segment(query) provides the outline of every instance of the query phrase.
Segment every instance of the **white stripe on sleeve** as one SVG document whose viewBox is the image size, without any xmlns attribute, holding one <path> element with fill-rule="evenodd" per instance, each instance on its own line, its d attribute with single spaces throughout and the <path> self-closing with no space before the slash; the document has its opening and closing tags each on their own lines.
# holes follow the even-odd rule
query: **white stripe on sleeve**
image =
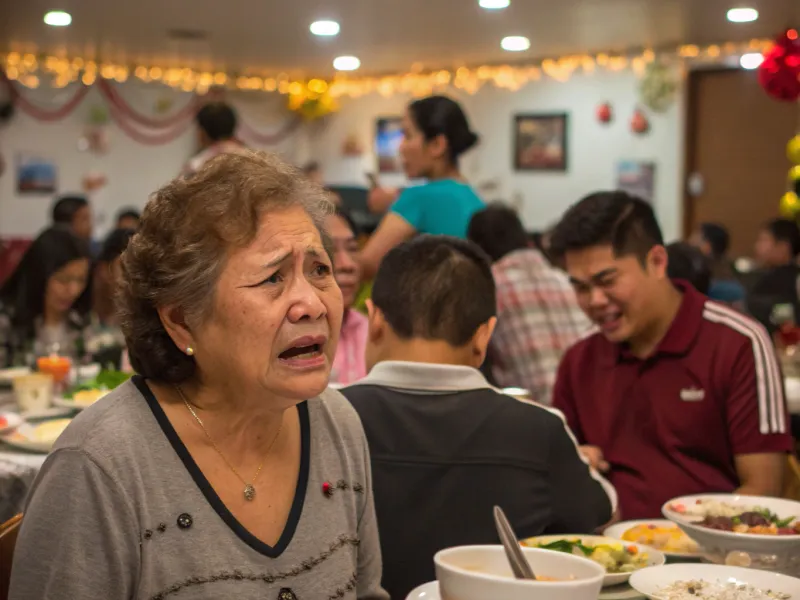
<svg viewBox="0 0 800 600">
<path fill-rule="evenodd" d="M 703 315 L 709 321 L 725 325 L 750 339 L 754 358 L 759 409 L 759 429 L 762 434 L 779 433 L 786 433 L 785 405 L 782 380 L 772 343 L 765 329 L 757 322 L 725 306 L 707 301 Z"/>
</svg>

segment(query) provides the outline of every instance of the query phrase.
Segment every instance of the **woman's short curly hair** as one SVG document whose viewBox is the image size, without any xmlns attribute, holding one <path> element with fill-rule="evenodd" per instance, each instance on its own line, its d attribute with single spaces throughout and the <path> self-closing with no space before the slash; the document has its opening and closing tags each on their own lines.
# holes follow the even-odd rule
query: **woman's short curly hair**
<svg viewBox="0 0 800 600">
<path fill-rule="evenodd" d="M 294 206 L 302 206 L 317 226 L 325 244 L 329 247 L 323 224 L 332 207 L 323 189 L 276 155 L 262 152 L 244 151 L 217 156 L 190 179 L 177 179 L 167 184 L 152 195 L 143 213 L 140 228 L 121 257 L 123 275 L 118 296 L 119 316 L 133 368 L 144 377 L 168 383 L 178 383 L 192 376 L 196 367 L 195 361 L 176 346 L 163 326 L 157 311 L 159 306 L 176 305 L 182 307 L 189 326 L 203 322 L 213 306 L 214 290 L 230 250 L 246 246 L 255 238 L 261 216 L 272 211 Z"/>
</svg>

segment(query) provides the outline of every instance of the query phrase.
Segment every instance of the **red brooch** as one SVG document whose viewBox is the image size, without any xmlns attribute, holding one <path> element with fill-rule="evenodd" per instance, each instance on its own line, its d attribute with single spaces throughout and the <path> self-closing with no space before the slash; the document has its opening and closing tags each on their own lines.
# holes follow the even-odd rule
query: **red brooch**
<svg viewBox="0 0 800 600">
<path fill-rule="evenodd" d="M 322 485 L 322 489 L 323 493 L 326 497 L 330 497 L 333 495 L 333 491 L 332 487 L 330 483 L 326 481 Z"/>
</svg>

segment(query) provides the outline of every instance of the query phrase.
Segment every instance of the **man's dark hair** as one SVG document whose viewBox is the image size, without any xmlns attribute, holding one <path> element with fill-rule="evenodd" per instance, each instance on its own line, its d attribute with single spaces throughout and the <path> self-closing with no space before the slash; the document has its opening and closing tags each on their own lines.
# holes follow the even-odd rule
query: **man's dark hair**
<svg viewBox="0 0 800 600">
<path fill-rule="evenodd" d="M 374 305 L 382 311 L 387 321 L 397 335 L 403 339 L 418 338 L 444 341 L 458 348 L 469 342 L 478 328 L 496 314 L 495 286 L 488 258 L 480 248 L 471 242 L 447 236 L 421 235 L 392 249 L 381 262 L 373 285 L 372 298 Z"/>
<path fill-rule="evenodd" d="M 785 242 L 790 246 L 793 256 L 800 254 L 800 229 L 794 221 L 786 219 L 775 219 L 766 223 L 765 228 L 772 236 L 776 242 Z"/>
<path fill-rule="evenodd" d="M 711 223 L 707 222 L 700 225 L 700 233 L 704 241 L 708 243 L 711 249 L 712 257 L 716 259 L 724 257 L 728 251 L 730 242 L 730 237 L 726 228 L 718 223 Z"/>
<path fill-rule="evenodd" d="M 66 195 L 58 198 L 53 206 L 51 215 L 53 224 L 57 225 L 68 226 L 72 224 L 75 215 L 80 209 L 89 205 L 87 198 L 83 196 L 73 195 Z"/>
<path fill-rule="evenodd" d="M 131 208 L 127 208 L 119 211 L 116 218 L 117 223 L 125 219 L 134 219 L 138 221 L 142 220 L 141 219 L 141 213 L 136 209 Z"/>
<path fill-rule="evenodd" d="M 668 257 L 667 275 L 672 279 L 681 279 L 689 282 L 697 291 L 707 295 L 711 280 L 711 265 L 707 257 L 697 248 L 685 242 L 675 242 L 666 246 Z"/>
<path fill-rule="evenodd" d="M 210 140 L 214 142 L 233 138 L 237 125 L 237 119 L 236 114 L 232 107 L 222 102 L 210 102 L 202 107 L 198 112 L 196 116 L 197 125 L 204 131 Z"/>
<path fill-rule="evenodd" d="M 511 252 L 529 247 L 528 235 L 516 211 L 509 207 L 499 204 L 494 204 L 474 214 L 469 224 L 467 236 L 469 240 L 477 244 L 495 263 Z"/>
<path fill-rule="evenodd" d="M 555 228 L 551 240 L 551 254 L 561 261 L 568 251 L 579 250 L 599 245 L 610 245 L 617 256 L 634 254 L 642 263 L 653 246 L 663 245 L 663 237 L 652 207 L 644 200 L 622 191 L 604 191 L 591 194 L 569 208 Z"/>
</svg>

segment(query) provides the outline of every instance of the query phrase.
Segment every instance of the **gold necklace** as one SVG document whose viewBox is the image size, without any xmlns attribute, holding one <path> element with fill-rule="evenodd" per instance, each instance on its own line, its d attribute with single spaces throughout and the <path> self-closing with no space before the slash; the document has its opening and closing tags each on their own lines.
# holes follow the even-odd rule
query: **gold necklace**
<svg viewBox="0 0 800 600">
<path fill-rule="evenodd" d="M 214 449 L 230 470 L 240 479 L 245 486 L 243 493 L 244 497 L 247 501 L 251 501 L 255 498 L 256 492 L 254 484 L 264 464 L 264 459 L 259 465 L 250 483 L 246 481 L 226 458 L 209 434 L 202 421 L 186 398 L 180 386 L 175 385 L 175 388 L 189 411 L 200 426 Z M 281 422 L 279 429 L 271 443 L 264 454 L 264 458 L 269 454 L 281 433 L 283 425 Z"/>
</svg>

